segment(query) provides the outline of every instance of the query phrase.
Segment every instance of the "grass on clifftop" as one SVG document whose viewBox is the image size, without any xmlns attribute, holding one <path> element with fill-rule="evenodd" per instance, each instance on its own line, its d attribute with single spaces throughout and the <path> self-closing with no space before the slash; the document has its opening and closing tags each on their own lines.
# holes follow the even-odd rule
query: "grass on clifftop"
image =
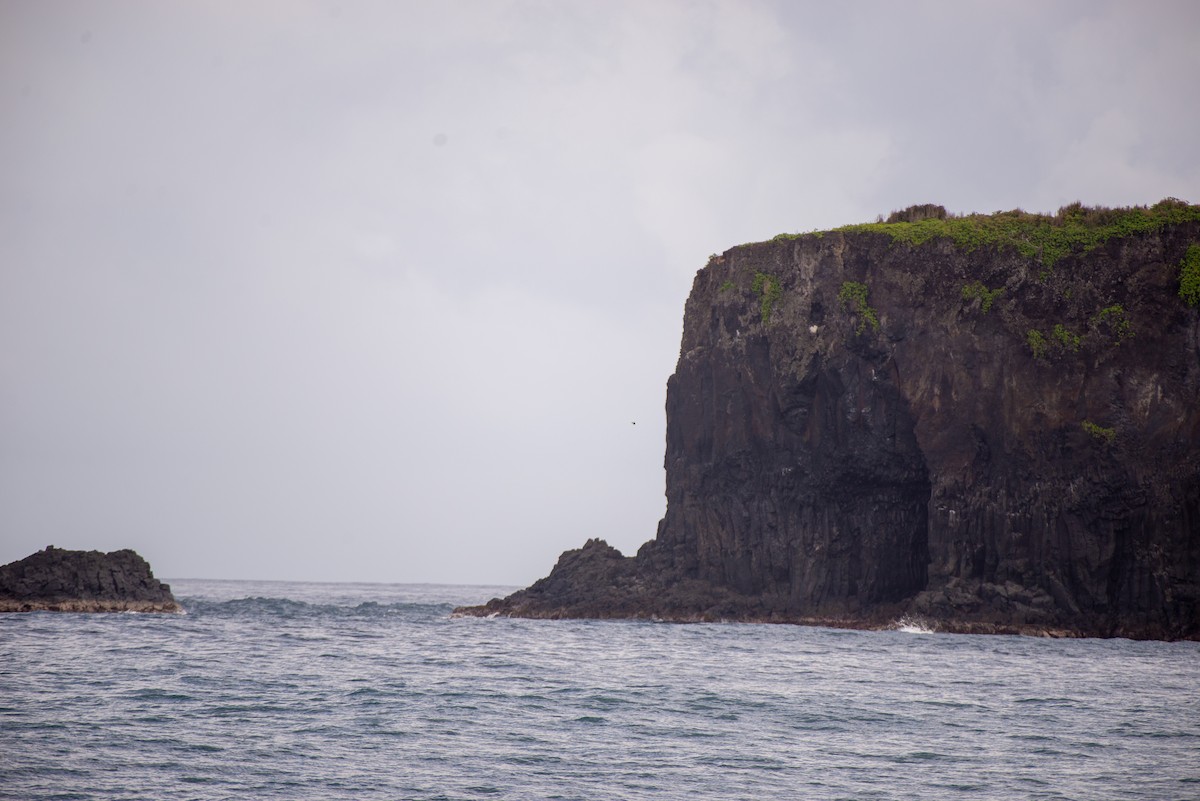
<svg viewBox="0 0 1200 801">
<path fill-rule="evenodd" d="M 1047 269 L 1072 252 L 1086 253 L 1110 239 L 1159 230 L 1167 225 L 1200 220 L 1200 207 L 1170 197 L 1150 207 L 1117 208 L 1089 207 L 1076 203 L 1060 208 L 1055 215 L 1032 214 L 1019 210 L 983 215 L 950 216 L 938 207 L 919 207 L 940 209 L 942 216 L 933 215 L 907 222 L 904 217 L 921 217 L 897 211 L 888 221 L 844 226 L 832 230 L 847 233 L 881 233 L 890 236 L 894 242 L 919 245 L 937 238 L 946 238 L 968 251 L 984 247 L 1012 247 L 1029 259 L 1039 259 Z M 785 241 L 807 235 L 780 234 L 774 241 Z"/>
</svg>

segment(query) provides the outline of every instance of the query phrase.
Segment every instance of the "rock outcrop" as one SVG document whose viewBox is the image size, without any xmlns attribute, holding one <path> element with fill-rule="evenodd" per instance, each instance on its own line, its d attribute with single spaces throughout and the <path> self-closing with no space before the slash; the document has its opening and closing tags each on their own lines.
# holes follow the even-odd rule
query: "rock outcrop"
<svg viewBox="0 0 1200 801">
<path fill-rule="evenodd" d="M 91 612 L 135 611 L 140 612 L 181 612 L 168 585 L 155 579 L 148 563 L 134 551 L 126 549 L 110 552 L 66 550 L 50 546 L 26 558 L 0 567 L 0 612 L 54 611 Z"/>
<path fill-rule="evenodd" d="M 1200 638 L 1200 312 L 1180 297 L 1181 268 L 1200 253 L 1200 208 L 1170 199 L 1148 209 L 1063 208 L 1057 215 L 948 216 L 940 207 L 918 207 L 882 222 L 740 246 L 714 257 L 697 275 L 686 306 L 680 359 L 667 388 L 667 510 L 654 539 L 628 558 L 598 540 L 564 554 L 548 577 L 511 596 L 461 613 L 546 617 L 650 617 L 674 620 L 752 620 L 882 627 L 905 615 L 946 631 L 1029 632 L 1150 638 Z"/>
</svg>

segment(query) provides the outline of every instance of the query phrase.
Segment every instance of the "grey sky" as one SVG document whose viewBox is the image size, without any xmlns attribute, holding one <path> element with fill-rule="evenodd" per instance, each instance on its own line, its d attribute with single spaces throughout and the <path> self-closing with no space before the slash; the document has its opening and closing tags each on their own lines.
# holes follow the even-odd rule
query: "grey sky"
<svg viewBox="0 0 1200 801">
<path fill-rule="evenodd" d="M 941 202 L 953 211 L 1052 210 L 1066 203 L 1147 204 L 1169 195 L 1200 202 L 1196 76 L 1200 71 L 1200 5 L 1194 3 L 404 2 L 0 2 L 0 563 L 46 546 L 139 549 L 160 576 L 525 584 L 546 573 L 560 552 L 598 535 L 628 553 L 652 537 L 663 508 L 664 385 L 677 357 L 683 306 L 693 276 L 712 252 L 779 234 L 860 222 L 916 202 Z"/>
</svg>

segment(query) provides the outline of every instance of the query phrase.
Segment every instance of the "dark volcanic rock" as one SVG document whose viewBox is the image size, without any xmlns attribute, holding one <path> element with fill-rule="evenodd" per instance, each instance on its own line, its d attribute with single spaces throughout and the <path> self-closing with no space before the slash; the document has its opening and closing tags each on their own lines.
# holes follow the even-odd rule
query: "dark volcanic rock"
<svg viewBox="0 0 1200 801">
<path fill-rule="evenodd" d="M 0 567 L 0 612 L 31 611 L 39 610 L 89 612 L 130 611 L 151 612 L 179 612 L 180 608 L 173 597 L 167 584 L 155 580 L 148 563 L 134 551 L 128 549 L 111 552 L 65 550 L 51 546 L 26 558 Z"/>
<path fill-rule="evenodd" d="M 512 596 L 461 612 L 539 617 L 655 617 L 678 620 L 743 619 L 879 626 L 909 614 L 942 629 L 1162 638 L 1200 638 L 1200 313 L 1179 298 L 1179 263 L 1200 237 L 1200 207 L 1161 204 L 1152 211 L 1114 212 L 1067 207 L 1054 218 L 1020 214 L 951 219 L 922 208 L 892 224 L 861 226 L 737 247 L 714 259 L 697 275 L 686 306 L 681 356 L 667 389 L 667 511 L 655 539 L 627 558 L 597 540 L 563 555 L 549 577 Z"/>
</svg>

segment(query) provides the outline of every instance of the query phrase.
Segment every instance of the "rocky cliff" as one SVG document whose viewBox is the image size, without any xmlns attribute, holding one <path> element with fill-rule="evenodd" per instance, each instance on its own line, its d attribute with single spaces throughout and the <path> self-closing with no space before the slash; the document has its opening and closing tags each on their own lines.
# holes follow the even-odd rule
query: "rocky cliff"
<svg viewBox="0 0 1200 801">
<path fill-rule="evenodd" d="M 134 551 L 126 549 L 108 553 L 66 550 L 50 546 L 26 558 L 0 567 L 0 612 L 40 611 L 107 612 L 116 611 L 181 612 L 167 584 L 155 580 L 149 564 Z"/>
<path fill-rule="evenodd" d="M 1014 212 L 951 218 L 938 206 L 913 207 L 884 222 L 746 244 L 714 257 L 697 275 L 686 306 L 680 359 L 667 388 L 667 510 L 654 539 L 628 558 L 598 540 L 563 555 L 550 575 L 515 595 L 463 613 L 545 617 L 653 617 L 676 620 L 734 619 L 881 627 L 907 614 L 943 630 L 1053 633 L 1161 638 L 1200 638 L 1200 316 L 1188 282 L 1200 282 L 1200 207 L 1169 200 L 1148 208 L 1110 210 L 1068 206 L 1052 217 Z"/>
</svg>

